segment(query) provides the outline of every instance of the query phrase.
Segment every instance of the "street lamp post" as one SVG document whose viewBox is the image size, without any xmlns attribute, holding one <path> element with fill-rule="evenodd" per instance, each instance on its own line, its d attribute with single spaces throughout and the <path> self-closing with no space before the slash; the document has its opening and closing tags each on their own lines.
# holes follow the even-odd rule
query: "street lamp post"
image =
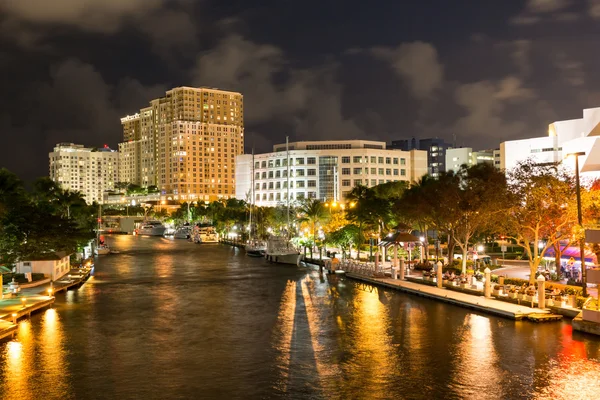
<svg viewBox="0 0 600 400">
<path fill-rule="evenodd" d="M 576 188 L 577 207 L 578 223 L 583 232 L 581 199 L 580 188 L 579 165 L 579 156 L 583 156 L 587 153 L 583 152 L 569 153 L 567 156 L 575 156 L 575 166 Z M 582 237 L 580 240 L 580 257 L 581 263 L 582 285 L 582 293 L 583 297 L 587 297 L 587 278 L 585 262 L 584 247 L 584 240 Z"/>
</svg>

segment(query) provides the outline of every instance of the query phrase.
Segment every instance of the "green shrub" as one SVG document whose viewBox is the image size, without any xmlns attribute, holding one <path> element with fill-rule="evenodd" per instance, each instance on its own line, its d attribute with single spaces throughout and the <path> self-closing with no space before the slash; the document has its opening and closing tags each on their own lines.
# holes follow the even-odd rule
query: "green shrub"
<svg viewBox="0 0 600 400">
<path fill-rule="evenodd" d="M 431 265 L 423 264 L 416 264 L 413 266 L 414 270 L 423 271 L 427 271 L 431 270 L 432 266 Z"/>
<path fill-rule="evenodd" d="M 460 275 L 462 272 L 460 268 L 458 268 L 451 266 L 443 266 L 442 270 L 444 274 L 445 273 L 447 272 L 450 273 L 454 272 L 455 275 Z"/>
</svg>

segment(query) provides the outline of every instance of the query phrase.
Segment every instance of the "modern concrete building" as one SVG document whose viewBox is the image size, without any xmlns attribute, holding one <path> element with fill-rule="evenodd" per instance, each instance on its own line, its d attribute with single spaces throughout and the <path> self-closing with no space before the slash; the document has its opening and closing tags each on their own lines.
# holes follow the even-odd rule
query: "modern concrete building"
<svg viewBox="0 0 600 400">
<path fill-rule="evenodd" d="M 158 185 L 164 200 L 184 201 L 195 200 L 209 201 L 225 198 L 235 197 L 235 157 L 243 153 L 244 141 L 243 97 L 240 93 L 208 88 L 179 87 L 167 91 L 165 97 L 152 100 L 149 107 L 141 109 L 139 113 L 121 118 L 124 142 L 119 145 L 120 153 L 120 169 L 119 176 L 122 181 L 144 186 Z"/>
<path fill-rule="evenodd" d="M 79 192 L 82 194 L 88 204 L 95 202 L 102 203 L 104 192 L 113 190 L 118 178 L 118 164 L 119 156 L 117 152 L 107 147 L 99 148 L 88 148 L 81 145 L 70 143 L 61 143 L 56 145 L 53 152 L 49 153 L 49 175 L 52 180 L 59 184 L 61 188 Z"/>
<path fill-rule="evenodd" d="M 451 146 L 441 138 L 433 138 L 421 139 L 411 138 L 413 139 L 396 140 L 392 141 L 389 147 L 391 149 L 397 149 L 405 151 L 416 149 L 427 151 L 428 161 L 428 174 L 434 177 L 438 177 L 440 173 L 446 171 L 446 150 Z"/>
<path fill-rule="evenodd" d="M 473 151 L 473 149 L 469 147 L 465 147 L 463 148 L 450 148 L 446 150 L 446 167 L 447 171 L 457 171 L 464 164 L 468 166 L 484 163 L 495 165 L 495 150 L 491 150 Z"/>
<path fill-rule="evenodd" d="M 358 140 L 344 140 L 340 141 L 310 141 L 289 143 L 287 152 L 285 144 L 274 145 L 273 152 L 255 155 L 246 154 L 237 157 L 236 180 L 236 198 L 251 201 L 253 192 L 255 204 L 263 206 L 274 206 L 287 201 L 289 170 L 289 187 L 290 201 L 308 198 L 339 201 L 347 195 L 352 188 L 360 184 L 370 187 L 387 182 L 398 181 L 414 182 L 427 173 L 427 152 L 418 150 L 404 151 L 386 149 L 385 142 Z"/>
<path fill-rule="evenodd" d="M 574 169 L 575 163 L 573 158 L 566 159 L 567 155 L 583 151 L 585 155 L 579 157 L 579 167 L 582 179 L 594 179 L 600 177 L 600 107 L 597 108 L 583 109 L 583 118 L 577 119 L 553 122 L 548 126 L 548 136 L 503 142 L 500 146 L 500 167 L 504 169 L 509 170 L 517 166 L 519 162 L 529 159 L 537 163 L 546 163 L 563 162 L 567 168 Z"/>
</svg>

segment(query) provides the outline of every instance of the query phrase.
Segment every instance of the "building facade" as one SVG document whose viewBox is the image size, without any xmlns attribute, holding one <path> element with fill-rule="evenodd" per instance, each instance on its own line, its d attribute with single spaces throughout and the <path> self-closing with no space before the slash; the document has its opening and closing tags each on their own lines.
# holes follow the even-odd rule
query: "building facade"
<svg viewBox="0 0 600 400">
<path fill-rule="evenodd" d="M 575 161 L 573 157 L 566 158 L 569 154 L 581 152 L 586 154 L 579 157 L 579 166 L 581 177 L 590 180 L 600 177 L 600 107 L 588 109 L 583 109 L 583 118 L 554 122 L 548 125 L 548 136 L 503 142 L 500 146 L 500 164 L 503 169 L 509 170 L 517 166 L 521 162 L 529 159 L 536 163 L 562 163 L 568 169 L 575 170 Z"/>
<path fill-rule="evenodd" d="M 418 150 L 404 151 L 387 149 L 385 142 L 354 140 L 344 141 L 314 141 L 288 143 L 287 150 L 285 144 L 274 145 L 273 152 L 255 155 L 241 155 L 237 157 L 236 190 L 236 198 L 252 202 L 261 206 L 273 206 L 287 202 L 289 192 L 290 201 L 312 198 L 327 201 L 341 201 L 355 186 L 364 185 L 369 187 L 388 182 L 403 181 L 414 182 L 427 173 L 427 152 Z"/>
<path fill-rule="evenodd" d="M 235 157 L 243 153 L 244 146 L 243 97 L 240 93 L 208 88 L 180 87 L 167 91 L 165 97 L 150 101 L 150 106 L 142 109 L 138 113 L 121 119 L 124 141 L 120 145 L 120 179 L 125 182 L 137 184 L 144 187 L 154 185 L 160 189 L 163 199 L 180 201 L 197 200 L 209 201 L 235 197 Z"/>
<path fill-rule="evenodd" d="M 106 146 L 102 148 L 87 148 L 82 145 L 70 143 L 59 143 L 49 155 L 49 175 L 52 180 L 60 185 L 63 189 L 80 192 L 88 204 L 95 202 L 102 203 L 104 192 L 113 190 L 118 178 L 118 170 L 119 154 Z"/>
<path fill-rule="evenodd" d="M 447 171 L 458 171 L 462 165 L 472 166 L 473 165 L 485 163 L 498 167 L 495 161 L 496 159 L 495 154 L 497 154 L 497 150 L 489 150 L 473 151 L 473 149 L 468 147 L 462 148 L 450 148 L 446 150 L 446 167 Z"/>
<path fill-rule="evenodd" d="M 70 263 L 70 254 L 62 252 L 56 253 L 47 254 L 42 257 L 34 257 L 27 260 L 17 262 L 15 266 L 17 273 L 40 273 L 54 281 L 58 280 L 69 272 L 71 268 Z"/>
<path fill-rule="evenodd" d="M 438 177 L 440 173 L 446 171 L 446 150 L 451 146 L 442 139 L 438 138 L 417 139 L 414 138 L 410 139 L 396 140 L 391 142 L 390 149 L 397 149 L 405 151 L 408 151 L 416 149 L 427 151 L 428 163 L 428 174 L 434 177 Z"/>
</svg>

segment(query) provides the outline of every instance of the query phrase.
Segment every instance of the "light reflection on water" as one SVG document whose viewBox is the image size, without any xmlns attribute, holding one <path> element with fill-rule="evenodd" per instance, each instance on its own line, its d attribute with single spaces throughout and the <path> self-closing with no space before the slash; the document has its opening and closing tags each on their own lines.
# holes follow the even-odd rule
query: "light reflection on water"
<svg viewBox="0 0 600 400">
<path fill-rule="evenodd" d="M 319 275 L 317 271 L 278 266 L 244 256 L 238 249 L 216 245 L 212 246 L 155 238 L 120 236 L 108 238 L 121 253 L 99 259 L 94 277 L 78 290 L 59 295 L 55 307 L 34 316 L 31 321 L 20 321 L 16 339 L 0 344 L 0 398 L 23 399 L 56 398 L 318 398 L 337 399 L 360 398 L 536 398 L 597 398 L 600 373 L 600 338 L 573 333 L 568 322 L 537 324 L 500 319 L 420 298 L 358 284 L 337 275 Z"/>
</svg>

